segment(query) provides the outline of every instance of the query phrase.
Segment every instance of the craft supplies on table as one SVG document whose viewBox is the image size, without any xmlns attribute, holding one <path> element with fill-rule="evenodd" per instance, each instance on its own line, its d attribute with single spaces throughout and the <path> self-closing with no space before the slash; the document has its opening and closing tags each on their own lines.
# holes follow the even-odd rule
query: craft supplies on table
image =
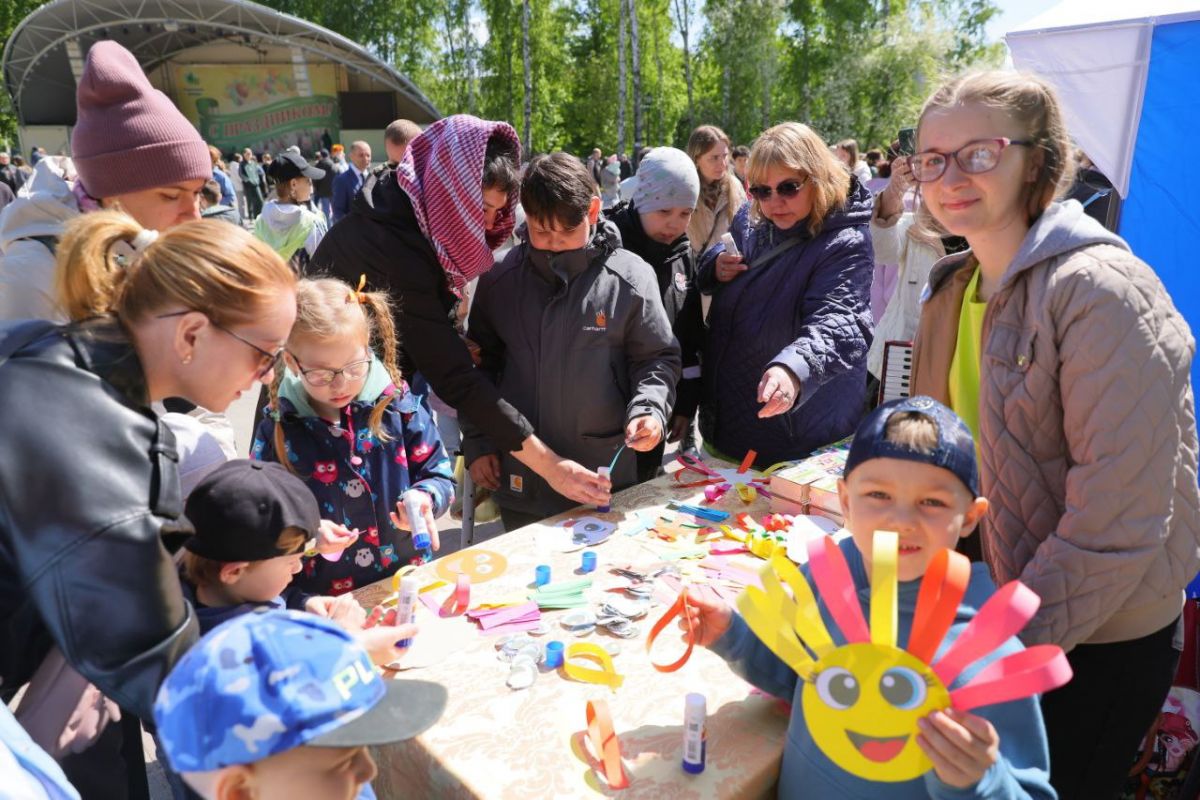
<svg viewBox="0 0 1200 800">
<path fill-rule="evenodd" d="M 763 561 L 721 530 L 741 512 L 758 521 L 771 514 L 765 495 L 746 503 L 733 491 L 713 504 L 705 500 L 702 487 L 681 487 L 668 475 L 613 495 L 610 514 L 583 508 L 501 536 L 414 570 L 420 586 L 414 654 L 428 633 L 455 641 L 438 662 L 395 674 L 443 683 L 451 695 L 443 720 L 415 740 L 373 749 L 380 773 L 374 784 L 379 797 L 509 797 L 526 795 L 533 785 L 541 796 L 600 797 L 608 791 L 601 760 L 580 758 L 587 702 L 604 701 L 619 738 L 626 786 L 620 796 L 656 798 L 681 792 L 712 798 L 769 796 L 776 779 L 788 717 L 776 701 L 753 692 L 720 658 L 699 646 L 681 660 L 688 644 L 678 639 L 677 616 L 663 624 L 652 658 L 645 647 L 652 627 L 669 612 L 687 581 L 734 601 L 745 581 L 753 582 Z M 682 769 L 685 697 L 691 691 L 707 696 L 707 768 L 693 776 Z M 589 518 L 613 526 L 614 534 L 574 552 L 555 546 L 574 535 L 564 521 Z M 471 580 L 470 608 L 455 617 L 440 615 L 464 572 Z M 370 607 L 393 594 L 390 580 L 355 592 L 362 605 Z M 722 524 L 668 506 L 673 503 L 729 514 Z M 675 542 L 658 537 L 659 522 L 678 523 Z M 582 553 L 597 557 L 595 571 L 582 573 Z M 534 581 L 539 564 L 551 573 L 540 587 Z M 710 467 L 736 471 L 737 466 L 709 460 Z M 654 661 L 669 667 L 681 661 L 673 673 L 658 672 Z"/>
</svg>

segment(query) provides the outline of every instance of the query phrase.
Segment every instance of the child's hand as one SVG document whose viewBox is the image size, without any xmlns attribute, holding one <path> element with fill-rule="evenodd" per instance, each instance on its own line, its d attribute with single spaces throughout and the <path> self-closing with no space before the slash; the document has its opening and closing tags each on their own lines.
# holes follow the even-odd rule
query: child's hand
<svg viewBox="0 0 1200 800">
<path fill-rule="evenodd" d="M 696 643 L 706 647 L 710 646 L 723 636 L 730 626 L 732 619 L 732 612 L 729 606 L 709 588 L 694 585 L 687 588 L 684 612 L 691 621 Z M 678 624 L 685 632 L 688 628 L 688 620 L 681 619 Z"/>
<path fill-rule="evenodd" d="M 957 788 L 968 788 L 979 782 L 989 768 L 998 761 L 999 737 L 990 721 L 973 714 L 949 709 L 945 711 L 936 711 L 918 721 L 918 744 L 933 763 L 938 778 L 948 785 Z"/>
<path fill-rule="evenodd" d="M 626 442 L 629 447 L 640 452 L 647 452 L 654 449 L 661 441 L 663 436 L 662 424 L 652 415 L 643 415 L 633 418 L 628 422 L 625 433 Z"/>
<path fill-rule="evenodd" d="M 366 613 L 352 595 L 347 594 L 336 597 L 318 596 L 309 598 L 306 604 L 306 610 L 319 616 L 325 617 L 338 624 L 344 629 L 350 632 L 355 632 L 363 628 L 366 620 Z"/>
<path fill-rule="evenodd" d="M 582 505 L 604 506 L 610 503 L 612 486 L 610 479 L 584 467 L 573 460 L 560 458 L 542 475 L 557 493 Z"/>
<path fill-rule="evenodd" d="M 394 607 L 386 611 L 380 606 L 376 606 L 368 617 L 363 629 L 354 634 L 355 638 L 368 653 L 373 663 L 380 666 L 384 666 L 401 658 L 408 649 L 395 646 L 397 642 L 415 637 L 418 632 L 417 625 L 410 623 L 396 625 L 397 609 Z"/>
<path fill-rule="evenodd" d="M 329 520 L 322 519 L 318 530 L 316 550 L 323 555 L 339 554 L 354 543 L 358 537 L 358 532 Z"/>
<path fill-rule="evenodd" d="M 475 459 L 468 467 L 472 479 L 475 484 L 489 490 L 494 491 L 499 489 L 500 467 L 499 457 L 495 454 L 486 454 Z"/>
<path fill-rule="evenodd" d="M 435 552 L 440 549 L 440 540 L 438 530 L 432 514 L 432 499 L 427 492 L 418 490 L 416 494 L 420 498 L 419 502 L 421 513 L 424 519 L 426 527 L 431 539 L 432 548 Z M 412 525 L 403 501 L 397 501 L 396 505 L 397 511 L 391 513 L 392 522 L 400 529 L 411 531 Z"/>
</svg>

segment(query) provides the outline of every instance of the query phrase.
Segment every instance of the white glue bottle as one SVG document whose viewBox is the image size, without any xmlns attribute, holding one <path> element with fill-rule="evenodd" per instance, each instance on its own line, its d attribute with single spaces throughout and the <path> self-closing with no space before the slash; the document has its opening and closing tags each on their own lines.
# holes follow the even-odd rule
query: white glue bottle
<svg viewBox="0 0 1200 800">
<path fill-rule="evenodd" d="M 419 582 L 415 576 L 407 575 L 401 579 L 398 594 L 396 624 L 401 625 L 413 622 L 419 587 Z M 404 639 L 396 642 L 396 648 L 406 648 L 412 645 L 412 639 Z"/>
<path fill-rule="evenodd" d="M 409 521 L 413 536 L 413 545 L 419 550 L 425 550 L 431 547 L 431 539 L 424 516 L 421 510 L 421 497 L 420 490 L 409 490 L 402 495 L 402 499 Z"/>
<path fill-rule="evenodd" d="M 706 750 L 706 700 L 704 695 L 699 693 L 688 693 L 685 700 L 684 733 L 684 742 L 682 764 L 684 771 L 693 774 L 700 774 L 705 770 Z"/>
</svg>

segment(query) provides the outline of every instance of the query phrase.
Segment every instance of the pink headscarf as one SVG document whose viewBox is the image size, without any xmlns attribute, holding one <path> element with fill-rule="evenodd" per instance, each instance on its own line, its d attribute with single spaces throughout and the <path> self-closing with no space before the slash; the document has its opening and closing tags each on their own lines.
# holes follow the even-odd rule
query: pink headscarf
<svg viewBox="0 0 1200 800">
<path fill-rule="evenodd" d="M 494 263 L 493 251 L 508 238 L 514 227 L 514 208 L 517 192 L 510 193 L 508 204 L 498 213 L 496 227 L 490 232 L 485 231 L 482 189 L 484 161 L 488 140 L 493 135 L 501 135 L 511 144 L 519 161 L 520 141 L 512 126 L 503 122 L 486 121 L 469 115 L 454 115 L 436 122 L 411 142 L 395 173 L 398 184 L 410 198 L 421 230 L 434 249 L 456 293 L 469 281 L 490 269 Z"/>
</svg>

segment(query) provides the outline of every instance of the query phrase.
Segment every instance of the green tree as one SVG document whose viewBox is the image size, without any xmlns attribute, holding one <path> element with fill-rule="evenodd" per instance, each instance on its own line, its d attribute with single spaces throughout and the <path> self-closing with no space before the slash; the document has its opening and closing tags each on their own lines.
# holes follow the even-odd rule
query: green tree
<svg viewBox="0 0 1200 800">
<path fill-rule="evenodd" d="M 0 43 L 8 43 L 14 30 L 21 21 L 42 4 L 36 0 L 4 0 L 0 5 Z M 12 99 L 6 90 L 0 92 L 0 145 L 10 142 L 15 146 L 17 131 L 17 123 L 16 112 L 12 105 Z M 4 77 L 0 66 L 0 83 Z M 4 46 L 0 45 L 0 51 Z"/>
</svg>

